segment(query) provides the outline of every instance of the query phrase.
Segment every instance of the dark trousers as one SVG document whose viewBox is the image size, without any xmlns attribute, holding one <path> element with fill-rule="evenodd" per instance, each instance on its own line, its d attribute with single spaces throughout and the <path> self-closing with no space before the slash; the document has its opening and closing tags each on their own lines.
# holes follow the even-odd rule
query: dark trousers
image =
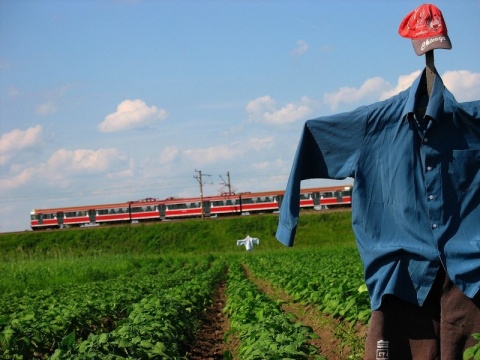
<svg viewBox="0 0 480 360">
<path fill-rule="evenodd" d="M 442 268 L 438 273 L 434 283 L 425 302 L 421 307 L 405 302 L 394 296 L 388 295 L 383 298 L 381 307 L 372 313 L 366 344 L 365 360 L 374 360 L 381 357 L 391 360 L 407 360 L 411 359 L 426 360 L 440 359 L 445 360 L 462 360 L 464 350 L 479 342 L 472 338 L 472 333 L 480 333 L 480 292 L 476 295 L 474 299 L 470 299 L 459 290 L 448 277 Z M 388 341 L 388 351 L 384 350 L 376 343 L 380 340 Z"/>
</svg>

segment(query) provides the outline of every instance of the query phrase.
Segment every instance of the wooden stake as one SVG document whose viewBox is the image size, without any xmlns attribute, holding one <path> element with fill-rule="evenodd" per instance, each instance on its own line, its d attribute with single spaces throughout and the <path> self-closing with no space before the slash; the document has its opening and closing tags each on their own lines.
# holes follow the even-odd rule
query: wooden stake
<svg viewBox="0 0 480 360">
<path fill-rule="evenodd" d="M 432 92 L 435 75 L 434 60 L 434 54 L 432 49 L 425 54 L 426 58 L 426 76 L 427 92 L 429 97 L 430 97 Z"/>
</svg>

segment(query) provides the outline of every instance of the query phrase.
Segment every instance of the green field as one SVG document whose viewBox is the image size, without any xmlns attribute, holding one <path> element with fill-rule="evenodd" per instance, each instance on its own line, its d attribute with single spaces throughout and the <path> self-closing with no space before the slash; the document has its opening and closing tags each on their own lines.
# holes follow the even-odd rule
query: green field
<svg viewBox="0 0 480 360">
<path fill-rule="evenodd" d="M 208 348 L 199 356 L 195 345 L 203 335 L 216 335 L 224 359 L 319 359 L 332 358 L 361 359 L 363 354 L 364 331 L 369 319 L 369 299 L 363 280 L 362 267 L 351 228 L 350 211 L 325 213 L 315 212 L 302 214 L 294 248 L 286 248 L 274 238 L 278 217 L 274 215 L 249 216 L 151 224 L 8 234 L 0 234 L 0 359 L 194 359 L 207 358 Z M 236 241 L 248 235 L 261 239 L 252 253 L 236 245 Z M 326 341 L 322 328 L 332 327 L 332 339 Z M 205 328 L 206 323 L 213 327 L 223 319 L 225 330 Z M 207 312 L 215 307 L 215 321 L 207 321 Z M 331 343 L 338 344 L 334 350 Z"/>
</svg>

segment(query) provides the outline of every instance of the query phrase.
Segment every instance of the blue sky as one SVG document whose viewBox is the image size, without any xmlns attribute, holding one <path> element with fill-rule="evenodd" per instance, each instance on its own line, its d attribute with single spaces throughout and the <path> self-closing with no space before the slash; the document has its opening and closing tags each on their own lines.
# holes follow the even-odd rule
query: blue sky
<svg viewBox="0 0 480 360">
<path fill-rule="evenodd" d="M 415 55 L 410 40 L 398 36 L 397 29 L 403 17 L 422 3 L 411 1 L 322 1 L 290 0 L 264 1 L 42 0 L 0 0 L 0 232 L 29 229 L 29 212 L 34 208 L 43 208 L 128 201 L 147 197 L 198 196 L 199 190 L 195 169 L 205 173 L 204 195 L 214 195 L 222 190 L 222 180 L 230 173 L 232 186 L 237 192 L 284 189 L 304 120 L 345 111 L 389 97 L 408 87 L 425 64 L 424 57 Z M 435 50 L 435 64 L 446 85 L 459 101 L 480 100 L 480 1 L 435 1 L 443 13 L 453 45 L 452 50 Z M 304 186 L 333 184 L 331 180 L 304 181 Z"/>
</svg>

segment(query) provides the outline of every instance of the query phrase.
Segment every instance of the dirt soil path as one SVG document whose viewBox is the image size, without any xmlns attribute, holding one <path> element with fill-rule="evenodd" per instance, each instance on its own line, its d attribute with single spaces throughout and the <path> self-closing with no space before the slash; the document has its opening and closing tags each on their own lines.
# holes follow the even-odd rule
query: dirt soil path
<svg viewBox="0 0 480 360">
<path fill-rule="evenodd" d="M 298 322 L 311 327 L 316 335 L 318 335 L 319 339 L 312 339 L 310 343 L 318 349 L 318 354 L 324 356 L 330 360 L 341 360 L 349 358 L 360 358 L 367 330 L 366 326 L 357 324 L 352 330 L 347 323 L 334 319 L 319 312 L 316 306 L 306 306 L 294 302 L 293 298 L 277 288 L 272 286 L 267 282 L 254 277 L 247 267 L 243 267 L 250 280 L 262 291 L 273 298 L 282 300 L 282 309 L 286 312 L 294 314 Z M 238 340 L 229 335 L 229 341 L 225 343 L 225 336 L 229 329 L 229 322 L 227 316 L 222 311 L 226 304 L 225 283 L 221 283 L 215 290 L 212 304 L 206 311 L 200 330 L 196 336 L 194 346 L 190 349 L 188 358 L 192 360 L 223 360 L 226 350 L 235 355 L 238 345 Z M 345 345 L 345 341 L 352 344 L 354 348 Z"/>
<path fill-rule="evenodd" d="M 229 329 L 229 322 L 227 317 L 222 311 L 226 304 L 226 285 L 224 281 L 215 289 L 213 298 L 212 305 L 207 308 L 204 319 L 202 319 L 201 327 L 195 338 L 195 344 L 189 352 L 188 358 L 192 360 L 219 360 L 224 359 L 224 354 L 227 349 L 227 346 L 224 341 L 225 335 Z"/>
</svg>

